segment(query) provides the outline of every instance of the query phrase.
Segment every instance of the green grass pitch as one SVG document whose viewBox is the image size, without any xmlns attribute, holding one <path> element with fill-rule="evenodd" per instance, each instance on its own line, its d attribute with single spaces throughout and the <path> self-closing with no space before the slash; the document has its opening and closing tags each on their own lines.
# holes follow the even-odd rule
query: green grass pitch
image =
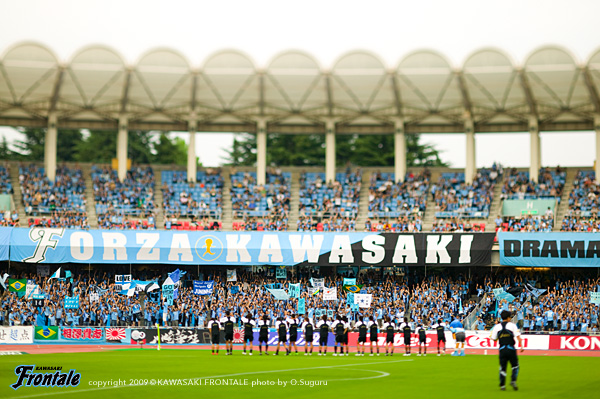
<svg viewBox="0 0 600 399">
<path fill-rule="evenodd" d="M 286 399 L 313 397 L 369 397 L 385 395 L 423 398 L 449 396 L 467 398 L 521 397 L 526 398 L 600 398 L 600 359 L 591 357 L 522 356 L 518 393 L 507 387 L 506 393 L 498 390 L 498 355 L 468 355 L 464 357 L 440 356 L 431 353 L 426 357 L 404 357 L 397 352 L 393 356 L 333 357 L 331 348 L 326 357 L 312 356 L 261 356 L 255 351 L 253 356 L 244 356 L 236 349 L 233 356 L 226 356 L 222 349 L 219 356 L 212 356 L 208 350 L 161 349 L 144 348 L 115 350 L 103 352 L 0 356 L 0 398 L 66 397 L 71 398 L 202 398 L 263 398 L 282 397 Z M 76 387 L 59 388 L 25 387 L 14 390 L 9 386 L 16 381 L 15 367 L 22 364 L 34 364 L 38 366 L 61 366 L 64 371 L 73 368 L 81 375 L 81 383 Z M 142 383 L 146 385 L 97 388 L 89 384 L 95 381 L 113 382 L 117 380 Z M 182 384 L 195 381 L 200 385 L 172 385 L 182 379 Z M 249 385 L 223 385 L 224 382 L 243 384 Z"/>
</svg>

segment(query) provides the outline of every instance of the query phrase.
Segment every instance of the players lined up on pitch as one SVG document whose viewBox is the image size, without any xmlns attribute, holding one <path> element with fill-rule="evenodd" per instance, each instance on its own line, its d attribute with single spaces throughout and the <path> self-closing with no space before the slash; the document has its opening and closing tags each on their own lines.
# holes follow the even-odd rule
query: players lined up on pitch
<svg viewBox="0 0 600 399">
<path fill-rule="evenodd" d="M 380 346 L 378 342 L 378 333 L 382 331 L 385 335 L 385 355 L 393 356 L 394 350 L 394 337 L 397 331 L 403 335 L 405 350 L 404 356 L 411 356 L 411 340 L 413 332 L 417 334 L 419 341 L 419 351 L 417 356 L 426 356 L 427 350 L 426 327 L 420 323 L 414 331 L 406 317 L 398 326 L 387 316 L 380 331 L 378 324 L 372 316 L 361 319 L 352 327 L 346 316 L 338 315 L 330 320 L 325 314 L 320 319 L 314 320 L 306 313 L 303 317 L 289 312 L 286 317 L 278 317 L 274 322 L 265 314 L 257 320 L 249 313 L 241 317 L 243 328 L 243 355 L 253 355 L 254 328 L 258 328 L 259 355 L 263 354 L 268 355 L 269 341 L 269 329 L 273 326 L 277 333 L 277 346 L 274 355 L 279 355 L 280 349 L 285 350 L 287 356 L 293 353 L 298 354 L 297 342 L 299 337 L 299 332 L 304 333 L 304 356 L 312 356 L 314 346 L 315 332 L 319 332 L 319 356 L 327 356 L 329 332 L 335 335 L 334 356 L 342 356 L 349 356 L 349 341 L 348 336 L 350 331 L 358 331 L 357 356 L 364 356 L 366 347 L 370 347 L 370 356 L 380 355 Z M 214 316 L 207 325 L 211 333 L 211 347 L 213 355 L 218 355 L 220 347 L 221 331 L 223 329 L 226 345 L 226 355 L 232 355 L 234 334 L 234 328 L 237 324 L 237 319 L 230 311 L 226 311 L 225 316 L 218 320 Z M 464 356 L 465 331 L 462 324 L 459 320 L 454 320 L 450 325 L 450 329 L 453 333 L 456 341 L 456 349 L 453 356 Z M 445 324 L 440 318 L 437 323 L 431 327 L 437 332 L 437 350 L 438 356 L 446 351 Z M 462 352 L 458 349 L 462 343 Z"/>
</svg>

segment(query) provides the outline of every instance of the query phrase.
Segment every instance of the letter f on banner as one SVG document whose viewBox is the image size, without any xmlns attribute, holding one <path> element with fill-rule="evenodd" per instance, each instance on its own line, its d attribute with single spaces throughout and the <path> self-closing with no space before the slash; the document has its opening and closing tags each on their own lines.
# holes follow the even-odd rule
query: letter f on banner
<svg viewBox="0 0 600 399">
<path fill-rule="evenodd" d="M 23 259 L 23 262 L 30 263 L 40 263 L 46 260 L 45 254 L 49 247 L 50 248 L 55 249 L 58 243 L 58 238 L 62 237 L 64 233 L 64 228 L 35 228 L 29 231 L 29 236 L 32 241 L 37 243 L 37 245 L 34 254 L 30 257 Z"/>
</svg>

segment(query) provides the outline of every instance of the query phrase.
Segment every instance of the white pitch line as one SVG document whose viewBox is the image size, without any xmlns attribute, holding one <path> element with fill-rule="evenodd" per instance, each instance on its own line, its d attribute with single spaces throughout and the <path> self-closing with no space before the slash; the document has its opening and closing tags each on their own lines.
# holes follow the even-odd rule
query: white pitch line
<svg viewBox="0 0 600 399">
<path fill-rule="evenodd" d="M 330 380 L 326 380 L 327 382 L 342 381 L 349 381 L 362 380 L 375 379 L 387 377 L 391 374 L 389 373 L 375 370 L 355 369 L 350 369 L 348 370 L 364 371 L 368 372 L 379 373 L 380 375 L 369 377 L 352 378 L 340 379 Z"/>
<path fill-rule="evenodd" d="M 366 363 L 344 364 L 338 365 L 291 369 L 256 371 L 232 374 L 191 378 L 165 378 L 164 380 L 188 379 L 192 380 L 205 379 L 212 379 L 245 375 L 252 375 L 270 373 L 278 373 L 292 371 L 296 371 L 345 367 L 368 365 L 378 364 L 379 365 L 383 365 L 391 363 L 406 362 L 412 361 L 414 359 L 401 359 L 403 360 L 391 361 L 386 361 Z M 110 389 L 134 387 L 145 386 L 149 385 L 120 385 L 118 386 L 112 386 L 97 388 L 72 390 L 68 391 L 59 391 L 30 395 L 14 397 L 14 399 L 22 399 L 47 396 L 96 391 Z M 369 377 L 372 378 L 378 378 L 387 377 L 387 374 L 375 377 Z M 360 378 L 352 379 L 353 381 Z"/>
</svg>

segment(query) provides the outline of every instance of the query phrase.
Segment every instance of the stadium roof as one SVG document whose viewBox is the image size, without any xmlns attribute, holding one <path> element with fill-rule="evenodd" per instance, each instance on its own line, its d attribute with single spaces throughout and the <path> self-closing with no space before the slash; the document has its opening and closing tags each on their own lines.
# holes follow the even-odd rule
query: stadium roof
<svg viewBox="0 0 600 399">
<path fill-rule="evenodd" d="M 186 131 L 190 118 L 197 118 L 199 131 L 255 132 L 257 119 L 267 119 L 269 132 L 288 133 L 323 133 L 326 119 L 335 119 L 337 133 L 392 133 L 395 119 L 403 118 L 406 132 L 464 132 L 465 118 L 472 117 L 477 132 L 527 131 L 529 118 L 534 115 L 539 121 L 540 131 L 593 130 L 594 115 L 600 114 L 600 49 L 585 62 L 578 62 L 569 51 L 555 46 L 542 47 L 532 52 L 521 65 L 501 50 L 489 48 L 476 51 L 459 67 L 452 66 L 442 54 L 428 50 L 416 51 L 405 56 L 393 67 L 388 66 L 375 54 L 365 51 L 356 51 L 344 54 L 330 67 L 323 67 L 312 55 L 299 51 L 288 51 L 278 54 L 264 67 L 257 66 L 250 57 L 236 50 L 222 50 L 208 57 L 202 65 L 191 65 L 185 56 L 172 49 L 162 48 L 147 51 L 134 65 L 128 65 L 117 51 L 101 45 L 90 46 L 77 51 L 67 62 L 60 61 L 52 50 L 38 43 L 25 42 L 14 45 L 0 56 L 0 125 L 17 126 L 47 126 L 49 113 L 55 113 L 61 128 L 116 129 L 120 114 L 128 114 L 130 129 Z"/>
</svg>

